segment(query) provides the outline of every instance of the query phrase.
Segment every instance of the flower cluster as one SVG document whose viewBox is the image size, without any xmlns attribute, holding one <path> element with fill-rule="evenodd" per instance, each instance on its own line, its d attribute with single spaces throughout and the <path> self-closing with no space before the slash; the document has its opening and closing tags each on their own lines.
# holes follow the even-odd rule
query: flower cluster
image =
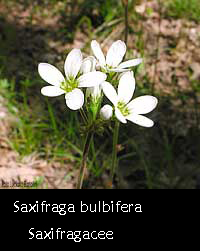
<svg viewBox="0 0 200 251">
<path fill-rule="evenodd" d="M 108 50 L 106 57 L 104 55 L 97 41 L 93 40 L 91 43 L 91 48 L 95 57 L 91 56 L 84 59 L 80 50 L 78 49 L 73 49 L 68 55 L 65 61 L 64 68 L 65 76 L 55 67 L 47 63 L 40 63 L 38 67 L 38 71 L 40 75 L 49 85 L 42 88 L 41 93 L 46 96 L 53 97 L 65 94 L 66 105 L 72 110 L 79 110 L 84 104 L 85 99 L 82 88 L 87 87 L 86 96 L 90 98 L 94 104 L 99 104 L 101 102 L 102 92 L 110 100 L 113 106 L 107 104 L 102 107 L 99 112 L 101 118 L 108 121 L 113 115 L 113 110 L 116 118 L 123 123 L 127 123 L 127 120 L 142 126 L 147 127 L 153 126 L 154 122 L 143 115 L 152 111 L 156 106 L 158 102 L 155 97 L 147 95 L 136 98 L 131 101 L 135 88 L 135 80 L 134 75 L 130 68 L 139 64 L 143 61 L 141 58 L 129 60 L 122 63 L 122 61 L 126 52 L 126 46 L 124 42 L 120 40 L 114 42 Z M 116 91 L 115 87 L 112 82 L 112 76 L 120 72 L 119 83 Z M 105 81 L 109 75 L 109 82 Z"/>
</svg>

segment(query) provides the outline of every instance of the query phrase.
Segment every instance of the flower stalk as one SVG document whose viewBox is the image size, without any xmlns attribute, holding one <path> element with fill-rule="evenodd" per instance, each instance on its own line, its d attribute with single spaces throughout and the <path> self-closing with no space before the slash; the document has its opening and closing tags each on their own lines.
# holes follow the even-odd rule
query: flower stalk
<svg viewBox="0 0 200 251">
<path fill-rule="evenodd" d="M 85 142 L 84 147 L 82 158 L 82 160 L 79 173 L 78 181 L 77 185 L 77 189 L 81 189 L 82 187 L 84 177 L 86 168 L 87 166 L 87 159 L 88 155 L 91 142 L 93 135 L 93 130 L 89 130 L 87 134 Z"/>
<path fill-rule="evenodd" d="M 87 122 L 87 118 L 86 114 L 85 114 L 83 109 L 81 108 L 80 107 L 79 111 L 83 120 L 83 121 L 86 126 Z"/>
<path fill-rule="evenodd" d="M 111 181 L 113 181 L 113 179 L 117 165 L 117 146 L 118 140 L 119 130 L 119 126 L 120 124 L 118 120 L 115 121 L 115 126 L 113 136 L 113 142 L 112 157 L 111 172 Z"/>
</svg>

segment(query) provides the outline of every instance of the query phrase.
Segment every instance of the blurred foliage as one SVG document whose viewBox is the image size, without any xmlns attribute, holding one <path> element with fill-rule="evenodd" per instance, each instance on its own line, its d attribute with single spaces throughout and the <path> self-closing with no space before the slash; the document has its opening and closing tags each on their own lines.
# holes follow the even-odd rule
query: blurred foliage
<svg viewBox="0 0 200 251">
<path fill-rule="evenodd" d="M 166 1 L 167 6 L 167 10 L 166 14 L 172 17 L 179 18 L 184 18 L 198 22 L 200 21 L 200 1 L 198 0 L 169 0 L 168 2 Z"/>
<path fill-rule="evenodd" d="M 117 1 L 113 0 L 108 1 L 104 0 L 95 1 L 91 0 L 78 0 L 76 1 L 67 1 L 65 5 L 64 9 L 61 10 L 62 22 L 66 24 L 66 29 L 62 30 L 67 34 L 68 34 L 68 39 L 73 40 L 74 34 L 77 28 L 78 27 L 82 26 L 85 33 L 88 27 L 91 29 L 91 27 L 95 28 L 102 24 L 104 21 L 107 22 L 114 19 L 119 16 L 123 13 L 123 10 L 121 5 L 121 1 Z M 84 23 L 86 23 L 87 27 L 85 27 Z M 113 6 L 115 6 L 114 10 Z"/>
</svg>

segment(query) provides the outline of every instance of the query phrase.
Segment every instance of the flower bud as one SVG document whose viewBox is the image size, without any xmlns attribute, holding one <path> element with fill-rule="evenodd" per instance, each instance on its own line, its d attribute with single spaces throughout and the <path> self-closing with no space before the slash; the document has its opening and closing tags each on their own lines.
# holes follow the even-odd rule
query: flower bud
<svg viewBox="0 0 200 251">
<path fill-rule="evenodd" d="M 100 113 L 100 115 L 103 120 L 108 120 L 112 117 L 113 109 L 110 105 L 105 105 L 101 108 Z"/>
<path fill-rule="evenodd" d="M 92 56 L 90 56 L 84 59 L 81 67 L 81 71 L 83 74 L 88 73 L 94 71 L 95 71 L 96 65 L 96 59 Z"/>
<path fill-rule="evenodd" d="M 94 102 L 98 101 L 98 100 L 101 96 L 101 85 L 99 85 L 92 87 L 88 87 L 86 92 L 86 96 L 91 96 L 93 101 L 96 101 Z"/>
</svg>

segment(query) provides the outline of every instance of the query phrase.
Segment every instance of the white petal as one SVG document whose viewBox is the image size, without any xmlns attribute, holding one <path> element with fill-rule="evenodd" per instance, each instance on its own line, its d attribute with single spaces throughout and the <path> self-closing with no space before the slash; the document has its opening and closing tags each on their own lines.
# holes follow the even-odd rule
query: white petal
<svg viewBox="0 0 200 251">
<path fill-rule="evenodd" d="M 65 74 L 67 78 L 72 77 L 76 78 L 77 75 L 81 67 L 82 63 L 82 54 L 80 50 L 81 49 L 74 49 L 67 55 L 64 66 L 65 72 Z"/>
<path fill-rule="evenodd" d="M 144 116 L 136 114 L 132 114 L 127 116 L 126 115 L 126 119 L 131 121 L 132 122 L 141 126 L 148 127 L 152 127 L 154 124 L 154 122 L 150 119 Z"/>
<path fill-rule="evenodd" d="M 126 52 L 126 46 L 124 42 L 120 40 L 119 40 L 115 42 L 114 42 L 109 49 L 107 53 L 106 60 L 106 64 L 112 67 L 117 67 L 122 60 Z"/>
<path fill-rule="evenodd" d="M 90 72 L 95 71 L 96 66 L 96 62 L 97 63 L 95 58 L 92 56 L 88 56 L 90 57 L 85 58 L 82 63 L 81 70 L 82 73 L 86 73 Z"/>
<path fill-rule="evenodd" d="M 127 123 L 126 118 L 125 118 L 117 107 L 115 107 L 115 115 L 119 121 L 123 123 Z"/>
<path fill-rule="evenodd" d="M 152 96 L 146 95 L 139 97 L 132 100 L 127 106 L 131 111 L 131 113 L 142 114 L 146 114 L 150 112 L 156 107 L 158 102 L 157 98 Z"/>
<path fill-rule="evenodd" d="M 109 105 L 105 105 L 101 108 L 100 113 L 100 115 L 102 119 L 107 120 L 109 120 L 112 116 L 113 112 L 113 108 Z"/>
<path fill-rule="evenodd" d="M 41 92 L 44 96 L 53 97 L 59 96 L 65 93 L 63 90 L 55 86 L 46 86 L 42 88 L 41 91 Z"/>
<path fill-rule="evenodd" d="M 141 63 L 142 61 L 142 59 L 140 58 L 137 59 L 129 60 L 122 63 L 117 67 L 120 68 L 127 68 L 135 66 Z"/>
<path fill-rule="evenodd" d="M 116 67 L 118 68 L 113 68 L 108 70 L 114 72 L 120 72 L 118 73 L 122 72 L 126 72 L 131 70 L 130 69 L 126 69 L 120 68 Z"/>
<path fill-rule="evenodd" d="M 75 88 L 74 90 L 70 92 L 65 95 L 66 103 L 66 104 L 69 108 L 73 110 L 77 110 L 81 108 L 83 106 L 84 102 L 84 96 L 83 92 L 79 89 Z"/>
<path fill-rule="evenodd" d="M 113 86 L 109 83 L 105 81 L 105 82 L 102 83 L 102 88 L 105 95 L 114 105 L 117 105 L 118 101 L 118 97 L 116 91 Z"/>
<path fill-rule="evenodd" d="M 132 72 L 129 71 L 129 72 L 124 73 L 120 79 L 118 87 L 118 97 L 120 101 L 124 101 L 127 104 L 131 99 L 133 95 L 135 88 L 135 79 Z"/>
<path fill-rule="evenodd" d="M 99 71 L 95 71 L 91 72 L 84 74 L 78 78 L 79 83 L 79 87 L 92 87 L 100 84 L 105 81 L 107 77 L 106 74 Z"/>
<path fill-rule="evenodd" d="M 91 47 L 93 52 L 95 56 L 98 60 L 101 67 L 104 67 L 106 63 L 104 54 L 103 53 L 99 44 L 96 40 L 93 40 L 91 43 Z"/>
<path fill-rule="evenodd" d="M 50 64 L 46 63 L 40 63 L 38 66 L 38 71 L 42 79 L 46 81 L 48 83 L 55 86 L 60 86 L 61 83 L 65 81 L 65 80 L 62 74 L 57 68 Z"/>
</svg>

